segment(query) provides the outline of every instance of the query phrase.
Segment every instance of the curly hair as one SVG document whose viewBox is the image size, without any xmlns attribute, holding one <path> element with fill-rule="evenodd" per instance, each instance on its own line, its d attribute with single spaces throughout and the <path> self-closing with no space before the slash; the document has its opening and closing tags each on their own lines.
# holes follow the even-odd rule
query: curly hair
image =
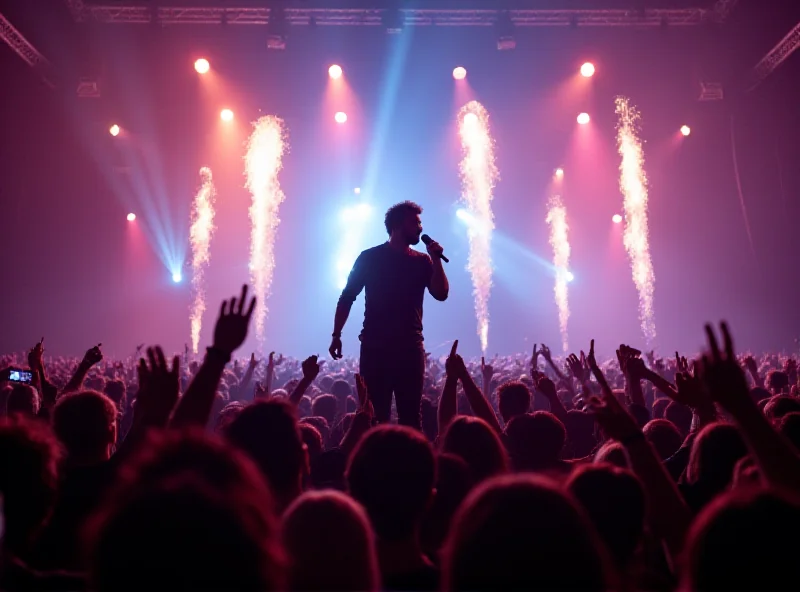
<svg viewBox="0 0 800 592">
<path fill-rule="evenodd" d="M 422 207 L 415 203 L 410 201 L 405 201 L 391 206 L 387 211 L 385 215 L 385 226 L 387 233 L 391 235 L 392 231 L 400 226 L 405 218 L 410 215 L 420 215 L 423 211 Z"/>
</svg>

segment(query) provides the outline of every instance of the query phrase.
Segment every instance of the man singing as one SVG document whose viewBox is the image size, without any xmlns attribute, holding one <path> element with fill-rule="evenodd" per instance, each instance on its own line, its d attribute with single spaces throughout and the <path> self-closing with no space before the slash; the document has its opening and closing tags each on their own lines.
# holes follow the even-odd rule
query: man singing
<svg viewBox="0 0 800 592">
<path fill-rule="evenodd" d="M 425 363 L 422 329 L 423 301 L 425 288 L 437 301 L 446 301 L 449 291 L 449 284 L 442 265 L 443 248 L 435 241 L 427 245 L 428 256 L 409 248 L 419 243 L 422 232 L 421 206 L 407 200 L 389 208 L 385 216 L 385 226 L 389 236 L 388 242 L 362 252 L 356 260 L 337 305 L 332 340 L 329 352 L 334 359 L 342 358 L 341 333 L 356 297 L 365 288 L 365 317 L 361 335 L 360 372 L 364 379 L 379 423 L 389 422 L 392 397 L 394 392 L 399 423 L 420 429 L 420 404 L 424 385 Z"/>
</svg>

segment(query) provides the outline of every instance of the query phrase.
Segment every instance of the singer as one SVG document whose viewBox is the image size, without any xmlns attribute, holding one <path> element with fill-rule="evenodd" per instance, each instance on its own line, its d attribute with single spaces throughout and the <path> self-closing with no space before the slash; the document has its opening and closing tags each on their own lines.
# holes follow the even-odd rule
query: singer
<svg viewBox="0 0 800 592">
<path fill-rule="evenodd" d="M 360 369 L 374 408 L 376 420 L 382 423 L 389 422 L 393 393 L 395 399 L 399 424 L 421 429 L 420 408 L 424 382 L 425 360 L 422 329 L 423 303 L 425 288 L 437 301 L 446 301 L 449 291 L 449 283 L 442 265 L 443 247 L 425 236 L 428 256 L 409 247 L 419 243 L 422 233 L 421 206 L 406 200 L 389 208 L 385 216 L 385 225 L 389 238 L 388 242 L 364 251 L 357 258 L 337 305 L 332 340 L 329 352 L 334 359 L 342 358 L 341 333 L 347 320 L 353 303 L 361 291 L 365 289 L 365 315 L 361 334 Z"/>
</svg>

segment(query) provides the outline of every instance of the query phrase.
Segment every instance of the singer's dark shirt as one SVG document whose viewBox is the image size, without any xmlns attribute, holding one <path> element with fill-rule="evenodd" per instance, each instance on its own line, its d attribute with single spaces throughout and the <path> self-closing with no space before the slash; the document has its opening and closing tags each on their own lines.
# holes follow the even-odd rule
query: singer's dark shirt
<svg viewBox="0 0 800 592">
<path fill-rule="evenodd" d="M 419 346 L 423 343 L 422 329 L 424 289 L 429 288 L 433 269 L 432 261 L 428 255 L 411 249 L 404 253 L 396 250 L 385 243 L 379 246 L 363 251 L 357 258 L 339 301 L 352 304 L 361 291 L 365 288 L 365 318 L 360 338 L 363 345 L 370 347 L 401 348 Z"/>
</svg>

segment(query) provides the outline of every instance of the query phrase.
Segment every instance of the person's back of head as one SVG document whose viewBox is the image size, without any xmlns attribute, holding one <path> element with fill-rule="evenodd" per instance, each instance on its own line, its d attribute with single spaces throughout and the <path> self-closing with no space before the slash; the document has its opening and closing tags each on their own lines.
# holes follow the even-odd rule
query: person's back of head
<svg viewBox="0 0 800 592">
<path fill-rule="evenodd" d="M 645 437 L 653 446 L 661 459 L 664 460 L 673 455 L 682 446 L 683 438 L 677 427 L 670 421 L 666 419 L 658 419 L 649 422 L 644 426 L 643 431 Z"/>
<path fill-rule="evenodd" d="M 760 387 L 754 387 L 750 389 L 750 395 L 754 402 L 759 403 L 766 400 L 770 399 L 772 395 L 767 389 Z"/>
<path fill-rule="evenodd" d="M 422 517 L 432 498 L 436 475 L 434 454 L 430 444 L 421 434 L 409 428 L 401 426 L 383 425 L 368 431 L 357 445 L 350 458 L 346 473 L 348 487 L 352 496 L 365 507 L 378 539 L 390 541 L 405 541 L 415 535 Z"/>
<path fill-rule="evenodd" d="M 311 416 L 305 417 L 298 423 L 302 423 L 310 425 L 316 428 L 320 434 L 324 443 L 328 441 L 331 430 L 331 426 L 325 418 L 320 416 L 315 416 Z"/>
<path fill-rule="evenodd" d="M 684 437 L 690 433 L 693 416 L 692 410 L 687 406 L 676 401 L 671 401 L 667 406 L 665 411 L 664 418 L 672 423 L 679 431 Z"/>
<path fill-rule="evenodd" d="M 791 412 L 782 417 L 778 424 L 778 429 L 783 436 L 793 445 L 796 451 L 800 452 L 800 412 Z"/>
<path fill-rule="evenodd" d="M 286 511 L 282 523 L 283 540 L 289 560 L 289 590 L 300 591 L 346 590 L 377 590 L 379 582 L 372 529 L 367 515 L 361 506 L 347 495 L 334 491 L 307 492 L 296 500 Z"/>
<path fill-rule="evenodd" d="M 798 576 L 797 559 L 800 554 L 800 501 L 771 490 L 749 490 L 745 489 L 719 496 L 701 512 L 691 529 L 685 551 L 685 590 L 774 590 L 795 588 Z"/>
<path fill-rule="evenodd" d="M 116 405 L 119 410 L 125 410 L 126 406 L 126 385 L 121 379 L 114 379 L 108 381 L 105 385 L 104 392 Z"/>
<path fill-rule="evenodd" d="M 105 395 L 95 391 L 83 391 L 62 396 L 53 408 L 52 421 L 55 434 L 64 446 L 69 460 L 78 464 L 93 464 L 110 458 L 112 448 L 116 441 L 118 409 L 112 400 Z"/>
<path fill-rule="evenodd" d="M 560 460 L 566 439 L 566 431 L 562 423 L 551 413 L 544 411 L 537 411 L 531 414 L 525 414 L 514 417 L 507 426 L 505 431 L 506 443 L 513 466 L 515 471 L 542 470 L 551 468 Z"/>
<path fill-rule="evenodd" d="M 312 415 L 325 418 L 329 425 L 329 426 L 333 426 L 339 409 L 339 404 L 337 399 L 334 395 L 328 394 L 324 394 L 315 398 L 312 403 Z M 344 403 L 341 408 L 344 409 Z"/>
<path fill-rule="evenodd" d="M 565 486 L 583 507 L 600 537 L 605 543 L 617 567 L 623 573 L 632 560 L 637 549 L 642 541 L 645 523 L 646 502 L 645 493 L 640 480 L 630 470 L 608 465 L 593 464 L 581 466 L 573 473 Z"/>
<path fill-rule="evenodd" d="M 748 454 L 748 449 L 738 427 L 732 424 L 722 423 L 713 423 L 706 426 L 694 440 L 687 469 L 687 478 L 690 483 L 702 482 L 709 487 L 713 493 L 719 493 L 728 488 L 732 482 L 737 463 Z"/>
<path fill-rule="evenodd" d="M 304 443 L 308 452 L 309 460 L 312 461 L 320 455 L 324 450 L 324 446 L 321 434 L 314 426 L 306 423 L 299 423 L 298 425 L 303 443 Z"/>
<path fill-rule="evenodd" d="M 458 416 L 448 425 L 442 439 L 441 448 L 443 452 L 453 453 L 463 458 L 469 467 L 475 482 L 480 482 L 492 476 L 508 472 L 508 459 L 506 451 L 494 430 L 484 421 L 476 417 L 466 416 Z"/>
<path fill-rule="evenodd" d="M 422 530 L 422 544 L 427 556 L 434 558 L 438 557 L 445 538 L 450 529 L 452 518 L 457 510 L 472 488 L 473 483 L 470 471 L 465 461 L 457 455 L 448 453 L 442 453 L 437 456 L 437 468 L 436 491 L 433 502 L 426 512 Z"/>
<path fill-rule="evenodd" d="M 510 381 L 503 384 L 497 389 L 498 407 L 504 423 L 508 424 L 514 417 L 528 413 L 530 409 L 531 401 L 531 392 L 525 384 L 519 381 Z"/>
<path fill-rule="evenodd" d="M 660 419 L 664 418 L 666 410 L 671 401 L 668 397 L 663 397 L 655 400 L 653 404 L 652 411 L 652 419 Z"/>
<path fill-rule="evenodd" d="M 133 590 L 190 588 L 211 589 L 283 589 L 284 561 L 269 488 L 254 463 L 244 454 L 217 437 L 204 434 L 201 429 L 150 434 L 145 445 L 121 466 L 118 482 L 88 526 L 87 532 L 92 561 L 92 583 L 97 590 L 120 588 Z"/>
<path fill-rule="evenodd" d="M 569 410 L 567 414 L 564 426 L 566 428 L 571 458 L 582 458 L 591 454 L 597 444 L 597 440 L 594 433 L 595 422 L 593 415 L 579 410 Z"/>
<path fill-rule="evenodd" d="M 444 552 L 443 568 L 444 590 L 607 590 L 608 586 L 602 549 L 590 523 L 573 500 L 562 493 L 548 480 L 532 475 L 501 476 L 486 482 L 471 493 L 457 512 Z"/>
<path fill-rule="evenodd" d="M 767 388 L 773 393 L 778 394 L 782 393 L 790 387 L 788 374 L 786 372 L 779 370 L 772 370 L 767 373 L 765 384 Z"/>
<path fill-rule="evenodd" d="M 61 451 L 57 441 L 47 424 L 33 419 L 18 416 L 0 419 L 0 493 L 2 497 L 4 526 L 3 541 L 8 551 L 15 555 L 24 554 L 25 549 L 48 516 L 55 499 L 58 477 L 57 469 Z"/>
<path fill-rule="evenodd" d="M 307 453 L 300 434 L 294 408 L 288 402 L 271 400 L 256 401 L 245 407 L 229 425 L 225 432 L 227 439 L 237 447 L 247 453 L 261 470 L 277 499 L 280 509 L 285 508 L 300 492 L 302 478 L 307 469 Z"/>
<path fill-rule="evenodd" d="M 600 447 L 595 454 L 593 461 L 595 463 L 604 463 L 613 465 L 625 469 L 630 468 L 630 460 L 627 452 L 624 446 L 620 443 L 613 440 L 609 440 Z"/>
<path fill-rule="evenodd" d="M 37 415 L 40 409 L 40 400 L 37 390 L 29 384 L 14 384 L 6 400 L 6 415 L 20 415 L 29 417 L 33 417 Z"/>
<path fill-rule="evenodd" d="M 800 411 L 800 400 L 794 397 L 787 395 L 778 395 L 773 397 L 769 400 L 764 408 L 764 414 L 771 422 L 776 422 L 789 413 Z"/>
<path fill-rule="evenodd" d="M 330 394 L 334 396 L 338 400 L 344 402 L 347 398 L 353 394 L 352 388 L 348 382 L 342 379 L 338 379 L 333 382 L 330 389 Z M 341 406 L 344 408 L 344 405 Z"/>
</svg>

